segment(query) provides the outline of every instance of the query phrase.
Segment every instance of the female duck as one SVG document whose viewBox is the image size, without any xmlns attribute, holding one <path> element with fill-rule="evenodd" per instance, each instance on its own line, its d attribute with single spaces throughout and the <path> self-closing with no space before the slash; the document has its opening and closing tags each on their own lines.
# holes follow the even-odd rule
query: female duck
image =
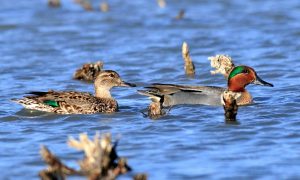
<svg viewBox="0 0 300 180">
<path fill-rule="evenodd" d="M 159 99 L 162 103 L 164 107 L 172 106 L 180 104 L 193 104 L 216 105 L 222 105 L 221 101 L 221 97 L 222 93 L 226 90 L 226 88 L 210 86 L 185 86 L 169 84 L 154 84 L 151 86 L 146 88 L 150 90 L 140 90 L 138 91 L 140 94 L 148 96 L 152 99 Z M 244 88 L 249 84 L 254 84 L 274 87 L 269 83 L 262 80 L 257 74 L 253 68 L 246 66 L 235 66 L 231 71 L 228 77 L 228 90 L 235 92 L 240 92 L 241 96 L 237 100 L 237 105 L 244 105 L 252 103 L 252 98 L 248 91 Z"/>
<path fill-rule="evenodd" d="M 21 99 L 12 99 L 12 101 L 16 102 L 22 105 L 26 108 L 31 109 L 62 114 L 88 114 L 97 113 L 101 112 L 110 113 L 114 112 L 118 110 L 118 105 L 116 100 L 111 96 L 110 91 L 111 88 L 117 86 L 136 86 L 133 84 L 127 83 L 121 80 L 120 76 L 114 71 L 110 70 L 106 70 L 99 73 L 94 83 L 95 89 L 95 96 L 89 93 L 84 92 L 66 91 L 53 91 L 51 90 L 47 92 L 30 92 L 31 96 L 26 96 Z"/>
</svg>

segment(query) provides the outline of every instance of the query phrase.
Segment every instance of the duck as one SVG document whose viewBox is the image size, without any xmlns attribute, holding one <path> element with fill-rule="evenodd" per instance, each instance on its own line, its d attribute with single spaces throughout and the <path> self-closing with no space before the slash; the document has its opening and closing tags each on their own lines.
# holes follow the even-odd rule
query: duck
<svg viewBox="0 0 300 180">
<path fill-rule="evenodd" d="M 102 61 L 98 61 L 94 63 L 89 63 L 83 64 L 83 66 L 79 69 L 77 69 L 73 76 L 74 79 L 79 80 L 85 81 L 88 82 L 93 82 L 97 76 L 103 69 L 103 63 Z"/>
<path fill-rule="evenodd" d="M 149 86 L 144 90 L 138 90 L 138 93 L 142 95 L 148 96 L 150 99 L 162 102 L 163 107 L 168 107 L 181 104 L 198 104 L 216 106 L 221 106 L 222 102 L 221 97 L 224 91 L 229 90 L 241 94 L 239 98 L 237 98 L 237 105 L 247 105 L 253 102 L 252 96 L 250 94 L 245 88 L 247 85 L 251 84 L 274 87 L 272 86 L 274 85 L 263 80 L 259 77 L 254 69 L 248 66 L 240 65 L 242 66 L 235 66 L 230 72 L 228 76 L 227 83 L 227 88 L 212 86 L 191 86 L 171 84 L 164 84 L 156 83 Z"/>
<path fill-rule="evenodd" d="M 112 113 L 118 111 L 118 104 L 116 100 L 112 97 L 110 91 L 112 87 L 119 86 L 130 87 L 134 87 L 137 85 L 130 83 L 126 82 L 121 79 L 118 73 L 112 70 L 104 70 L 99 73 L 94 81 L 95 95 L 86 92 L 66 91 L 56 91 L 50 90 L 47 92 L 30 92 L 31 95 L 20 99 L 12 99 L 12 101 L 20 104 L 24 106 L 25 108 L 30 109 L 61 114 L 82 114 L 105 113 Z"/>
</svg>

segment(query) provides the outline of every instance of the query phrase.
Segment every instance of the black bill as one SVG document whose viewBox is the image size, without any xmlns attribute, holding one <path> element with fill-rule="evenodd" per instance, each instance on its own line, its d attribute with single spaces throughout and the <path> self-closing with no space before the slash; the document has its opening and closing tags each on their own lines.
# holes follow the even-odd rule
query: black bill
<svg viewBox="0 0 300 180">
<path fill-rule="evenodd" d="M 263 80 L 258 76 L 256 76 L 256 79 L 251 83 L 253 84 L 267 86 L 273 87 L 273 84 L 267 82 Z"/>
<path fill-rule="evenodd" d="M 129 82 L 122 81 L 120 85 L 120 86 L 129 87 L 136 87 L 136 85 L 132 83 L 127 83 Z"/>
</svg>

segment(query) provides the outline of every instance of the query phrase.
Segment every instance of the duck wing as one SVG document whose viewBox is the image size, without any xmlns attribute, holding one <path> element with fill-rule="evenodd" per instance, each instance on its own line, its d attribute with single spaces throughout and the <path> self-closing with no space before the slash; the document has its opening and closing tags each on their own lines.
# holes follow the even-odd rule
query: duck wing
<svg viewBox="0 0 300 180">
<path fill-rule="evenodd" d="M 66 91 L 51 91 L 51 90 L 47 92 L 28 92 L 34 96 L 25 96 L 25 98 L 34 99 L 38 102 L 41 103 L 43 103 L 49 105 L 53 107 L 58 107 L 58 102 L 64 102 L 70 105 L 74 105 L 87 106 L 95 101 L 96 99 L 92 94 L 84 92 Z"/>
<path fill-rule="evenodd" d="M 86 114 L 93 113 L 98 110 L 99 106 L 102 102 L 101 102 L 91 94 L 89 93 L 70 91 L 64 91 L 60 92 L 56 91 L 49 91 L 47 92 L 30 92 L 31 95 L 18 100 L 13 100 L 16 102 L 21 104 L 25 107 L 30 109 L 34 109 L 42 111 L 59 113 L 60 114 Z"/>
</svg>

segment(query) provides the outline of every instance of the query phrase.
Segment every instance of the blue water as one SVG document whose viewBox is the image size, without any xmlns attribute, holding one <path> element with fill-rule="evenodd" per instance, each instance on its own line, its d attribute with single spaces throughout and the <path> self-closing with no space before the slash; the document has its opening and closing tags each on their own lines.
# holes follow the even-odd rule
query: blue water
<svg viewBox="0 0 300 180">
<path fill-rule="evenodd" d="M 97 132 L 111 132 L 115 138 L 120 135 L 119 155 L 127 157 L 134 173 L 120 177 L 128 179 L 137 172 L 146 172 L 150 179 L 300 179 L 300 173 L 300 97 L 299 64 L 300 50 L 300 4 L 298 0 L 281 1 L 237 0 L 226 1 L 194 0 L 185 1 L 169 0 L 165 9 L 159 8 L 155 1 L 132 1 L 110 0 L 111 11 L 105 14 L 98 11 L 86 12 L 70 0 L 64 0 L 61 8 L 55 9 L 47 7 L 46 1 L 38 1 L 0 0 L 0 105 L 0 158 L 1 179 L 38 179 L 37 172 L 45 167 L 39 155 L 40 144 L 46 145 L 65 162 L 72 167 L 78 167 L 76 161 L 81 158 L 82 154 L 68 147 L 66 141 L 69 135 L 76 137 L 82 132 L 87 132 L 91 137 Z M 49 89 L 93 92 L 93 85 L 72 80 L 72 73 L 85 62 L 103 60 L 105 69 L 117 70 L 124 80 L 142 85 L 156 82 L 166 83 L 226 86 L 226 82 L 221 75 L 210 76 L 210 64 L 206 57 L 218 54 L 228 54 L 233 58 L 235 63 L 252 66 L 263 79 L 274 84 L 273 88 L 249 85 L 248 89 L 254 97 L 255 104 L 239 108 L 238 116 L 239 124 L 224 124 L 223 108 L 203 106 L 176 106 L 168 115 L 156 120 L 145 118 L 142 113 L 150 102 L 147 98 L 136 93 L 137 88 L 114 88 L 113 94 L 120 104 L 120 111 L 114 114 L 74 115 L 58 115 L 22 109 L 20 105 L 12 103 L 9 99 L 21 97 L 27 92 L 34 90 L 45 91 Z M 196 67 L 196 78 L 192 79 L 185 77 L 180 49 L 184 40 L 189 44 L 191 55 Z M 174 20 L 180 9 L 186 9 L 185 19 Z M 98 7 L 99 1 L 94 0 L 93 7 Z"/>
</svg>

